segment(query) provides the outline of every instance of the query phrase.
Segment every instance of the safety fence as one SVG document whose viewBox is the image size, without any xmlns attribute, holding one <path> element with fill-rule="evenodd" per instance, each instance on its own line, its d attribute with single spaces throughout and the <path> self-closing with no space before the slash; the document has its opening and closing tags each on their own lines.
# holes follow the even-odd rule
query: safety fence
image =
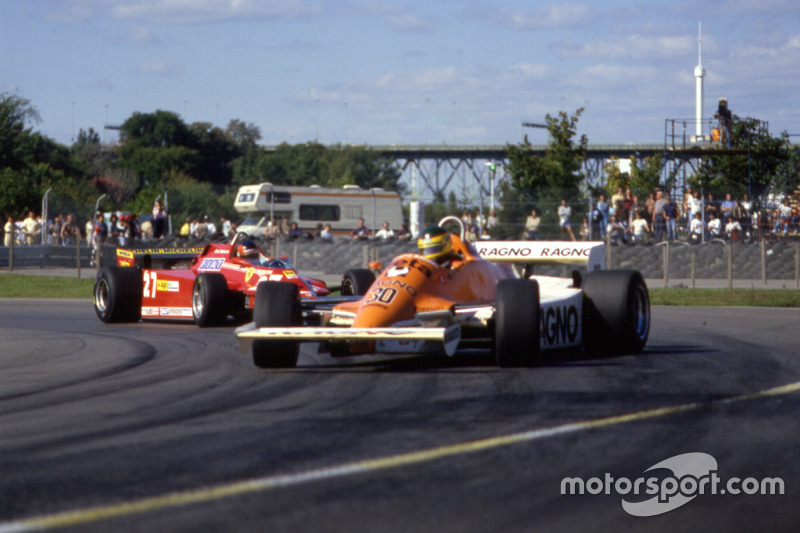
<svg viewBox="0 0 800 533">
<path fill-rule="evenodd" d="M 755 284 L 781 280 L 788 286 L 800 287 L 800 241 L 780 240 L 776 242 L 734 243 L 715 240 L 705 244 L 663 243 L 656 245 L 612 245 L 606 247 L 606 268 L 627 268 L 639 270 L 647 280 L 663 280 L 665 286 L 681 285 L 694 287 L 697 280 L 716 280 L 732 287 L 735 281 L 748 280 Z M 274 257 L 286 256 L 301 271 L 339 274 L 351 268 L 366 267 L 370 261 L 379 261 L 386 265 L 397 254 L 416 251 L 416 242 L 403 240 L 381 241 L 352 241 L 348 239 L 339 239 L 334 242 L 300 239 L 293 241 L 272 240 L 260 242 L 263 252 Z M 101 246 L 99 258 L 93 256 L 92 248 L 83 244 L 67 246 L 34 245 L 30 246 L 0 247 L 0 269 L 11 270 L 35 267 L 90 269 L 116 264 L 116 246 L 107 245 Z M 537 274 L 566 276 L 573 267 L 559 266 L 536 266 Z M 170 241 L 168 245 L 195 247 L 204 243 L 195 241 L 183 242 Z M 165 241 L 141 243 L 149 248 L 165 246 Z"/>
</svg>

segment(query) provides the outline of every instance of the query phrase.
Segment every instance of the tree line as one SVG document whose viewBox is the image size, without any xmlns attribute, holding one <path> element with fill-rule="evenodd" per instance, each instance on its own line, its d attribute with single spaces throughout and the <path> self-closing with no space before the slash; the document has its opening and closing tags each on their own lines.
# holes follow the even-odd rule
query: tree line
<svg viewBox="0 0 800 533">
<path fill-rule="evenodd" d="M 39 211 L 42 195 L 49 189 L 60 199 L 59 212 L 70 212 L 84 219 L 91 217 L 98 196 L 105 194 L 100 210 L 150 213 L 155 199 L 166 192 L 173 219 L 207 214 L 237 218 L 232 204 L 238 186 L 266 181 L 283 185 L 316 185 L 336 187 L 353 183 L 363 188 L 378 187 L 403 193 L 406 187 L 400 181 L 401 172 L 392 161 L 367 148 L 341 145 L 327 147 L 317 143 L 282 144 L 270 151 L 258 144 L 262 134 L 256 125 L 235 119 L 223 129 L 206 122 L 185 123 L 179 115 L 171 111 L 135 112 L 119 126 L 119 143 L 104 146 L 97 131 L 81 129 L 73 145 L 64 146 L 34 130 L 41 117 L 31 101 L 15 95 L 0 94 L 0 215 L 18 218 L 29 210 Z M 532 205 L 541 206 L 543 224 L 556 221 L 555 207 L 564 198 L 574 209 L 573 216 L 581 217 L 588 207 L 587 199 L 603 192 L 610 196 L 618 187 L 629 187 L 639 197 L 660 187 L 670 191 L 679 185 L 680 176 L 664 175 L 664 157 L 658 156 L 643 160 L 632 159 L 629 172 L 622 172 L 613 160 L 608 163 L 604 184 L 592 184 L 581 171 L 588 144 L 586 136 L 577 134 L 582 107 L 571 114 L 563 111 L 546 117 L 549 139 L 544 155 L 535 155 L 526 137 L 521 143 L 507 145 L 507 179 L 498 185 L 499 217 L 504 222 L 523 222 Z M 791 192 L 797 188 L 800 174 L 800 155 L 786 133 L 772 138 L 756 120 L 733 117 L 731 151 L 707 150 L 688 178 L 688 184 L 716 195 L 747 192 L 757 199 L 771 192 Z M 429 218 L 473 206 L 451 194 L 425 209 Z"/>
<path fill-rule="evenodd" d="M 103 211 L 151 212 L 155 198 L 167 193 L 172 219 L 204 215 L 237 217 L 233 207 L 234 195 L 239 186 L 267 181 L 282 185 L 317 185 L 335 187 L 352 184 L 365 188 L 378 187 L 403 193 L 399 170 L 388 160 L 365 147 L 343 146 L 327 147 L 317 143 L 295 145 L 281 144 L 272 151 L 258 145 L 261 135 L 258 126 L 235 119 L 223 129 L 206 122 L 185 123 L 177 113 L 161 110 L 150 113 L 134 112 L 119 128 L 119 143 L 104 146 L 97 131 L 81 129 L 72 146 L 64 146 L 33 130 L 41 117 L 30 101 L 15 95 L 1 94 L 0 99 L 0 179 L 2 183 L 0 214 L 20 218 L 30 210 L 39 211 L 44 192 L 52 188 L 51 196 L 59 198 L 58 210 L 71 212 L 84 219 L 91 217 L 97 198 L 106 194 L 99 207 Z"/>
</svg>

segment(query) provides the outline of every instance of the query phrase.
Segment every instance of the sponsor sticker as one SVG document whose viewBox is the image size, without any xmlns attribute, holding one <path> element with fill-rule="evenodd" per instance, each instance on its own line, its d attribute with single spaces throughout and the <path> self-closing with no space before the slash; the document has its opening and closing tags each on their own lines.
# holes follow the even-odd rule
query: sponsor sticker
<svg viewBox="0 0 800 533">
<path fill-rule="evenodd" d="M 199 267 L 199 271 L 216 271 L 220 270 L 225 260 L 221 258 L 204 258 L 201 263 Z"/>
<path fill-rule="evenodd" d="M 574 305 L 564 305 L 560 306 L 554 306 L 540 309 L 540 326 L 541 346 L 544 347 L 573 344 L 579 342 L 580 327 L 579 314 L 577 307 Z"/>
<path fill-rule="evenodd" d="M 191 308 L 184 308 L 164 307 L 160 307 L 159 310 L 159 316 L 166 317 L 193 317 Z"/>
<path fill-rule="evenodd" d="M 156 287 L 156 291 L 171 292 L 179 292 L 179 282 L 176 280 L 157 280 Z"/>
</svg>

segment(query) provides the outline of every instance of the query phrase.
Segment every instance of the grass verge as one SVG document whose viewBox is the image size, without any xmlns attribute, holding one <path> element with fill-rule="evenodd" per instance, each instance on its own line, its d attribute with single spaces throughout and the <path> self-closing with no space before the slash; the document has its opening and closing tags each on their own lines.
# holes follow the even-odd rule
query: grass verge
<svg viewBox="0 0 800 533">
<path fill-rule="evenodd" d="M 656 305 L 687 306 L 735 306 L 758 307 L 800 307 L 800 290 L 790 289 L 701 289 L 682 288 L 649 288 L 651 304 Z"/>
<path fill-rule="evenodd" d="M 86 276 L 79 279 L 75 277 L 46 276 L 6 273 L 0 275 L 0 298 L 84 298 L 91 299 L 94 281 L 94 271 L 87 271 Z"/>
<path fill-rule="evenodd" d="M 743 306 L 766 307 L 800 307 L 800 290 L 788 289 L 701 289 L 679 288 L 650 288 L 651 304 L 656 305 L 687 306 Z M 91 298 L 94 279 L 87 271 L 87 278 L 45 276 L 5 273 L 0 276 L 0 298 Z"/>
</svg>

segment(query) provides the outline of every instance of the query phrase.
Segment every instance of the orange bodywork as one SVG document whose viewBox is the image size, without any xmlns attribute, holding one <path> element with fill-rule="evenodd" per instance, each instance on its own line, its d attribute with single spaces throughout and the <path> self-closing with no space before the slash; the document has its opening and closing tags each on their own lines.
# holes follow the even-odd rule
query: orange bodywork
<svg viewBox="0 0 800 533">
<path fill-rule="evenodd" d="M 452 235 L 453 249 L 457 257 L 444 267 L 417 254 L 405 254 L 398 256 L 380 274 L 363 298 L 357 301 L 339 304 L 334 309 L 333 314 L 355 314 L 351 327 L 361 328 L 388 327 L 413 318 L 418 313 L 452 310 L 456 304 L 490 304 L 494 302 L 497 281 L 515 276 L 509 266 L 494 264 L 480 258 L 472 247 L 464 242 L 456 235 Z"/>
</svg>

